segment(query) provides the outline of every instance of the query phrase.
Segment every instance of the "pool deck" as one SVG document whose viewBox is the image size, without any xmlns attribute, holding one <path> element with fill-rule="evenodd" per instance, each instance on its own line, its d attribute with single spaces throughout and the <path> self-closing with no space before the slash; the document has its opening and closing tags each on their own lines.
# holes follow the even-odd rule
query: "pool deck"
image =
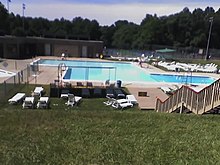
<svg viewBox="0 0 220 165">
<path fill-rule="evenodd" d="M 151 87 L 128 87 L 129 92 L 134 95 L 138 102 L 140 110 L 151 110 L 155 109 L 156 102 L 156 98 L 158 97 L 162 100 L 164 100 L 168 98 L 168 96 L 160 89 L 155 87 L 149 88 Z M 146 91 L 146 96 L 139 96 L 139 93 L 142 93 L 140 92 L 145 93 Z"/>
<path fill-rule="evenodd" d="M 127 84 L 125 83 L 121 85 L 125 87 L 129 90 L 131 94 L 135 96 L 138 102 L 140 109 L 144 110 L 148 110 L 155 109 L 156 102 L 156 98 L 158 97 L 162 100 L 164 100 L 168 98 L 168 94 L 167 96 L 160 88 L 162 86 L 166 86 L 170 87 L 174 84 L 166 83 L 133 83 Z M 31 84 L 48 84 L 53 83 L 55 82 L 53 81 L 58 79 L 58 71 L 57 67 L 54 67 L 40 66 L 40 70 L 36 77 L 34 77 L 32 81 L 28 82 Z M 24 68 L 31 62 L 39 58 L 44 59 L 61 59 L 57 57 L 48 57 L 44 56 L 42 57 L 38 57 L 33 59 L 23 60 L 5 60 L 8 64 L 6 68 L 1 61 L 0 65 L 0 69 L 3 69 L 8 71 L 17 72 Z M 172 74 L 175 72 L 166 72 L 160 69 L 150 65 L 144 63 L 142 67 L 142 69 L 149 73 L 163 73 Z M 207 73 L 193 73 L 193 75 L 208 76 L 219 78 L 219 74 Z M 98 59 L 89 59 L 85 58 L 81 59 L 77 58 L 77 60 L 100 60 Z M 140 96 L 140 92 L 144 92 L 148 95 L 144 96 Z M 4 82 L 3 81 L 8 78 L 0 78 L 0 82 Z M 96 82 L 99 87 L 103 83 L 97 82 Z M 68 58 L 68 60 L 76 60 L 76 58 Z M 201 89 L 206 86 L 204 85 L 199 87 Z M 177 73 L 182 75 L 185 73 Z"/>
</svg>

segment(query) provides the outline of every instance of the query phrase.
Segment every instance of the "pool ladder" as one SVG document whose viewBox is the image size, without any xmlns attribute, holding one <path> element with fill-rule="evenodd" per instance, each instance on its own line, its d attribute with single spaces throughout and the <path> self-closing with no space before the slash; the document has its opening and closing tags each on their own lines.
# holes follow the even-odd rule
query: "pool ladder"
<svg viewBox="0 0 220 165">
<path fill-rule="evenodd" d="M 188 83 L 192 83 L 192 72 L 190 71 L 186 72 L 183 74 L 182 80 L 182 83 L 187 85 Z"/>
</svg>

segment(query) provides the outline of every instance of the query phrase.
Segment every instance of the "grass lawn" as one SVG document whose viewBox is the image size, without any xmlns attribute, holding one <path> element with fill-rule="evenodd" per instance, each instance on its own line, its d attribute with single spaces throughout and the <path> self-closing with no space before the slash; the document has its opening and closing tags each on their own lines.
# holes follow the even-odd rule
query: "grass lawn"
<svg viewBox="0 0 220 165">
<path fill-rule="evenodd" d="M 51 101 L 51 108 L 48 110 L 28 109 L 22 110 L 20 105 L 2 105 L 0 111 L 0 164 L 61 164 L 154 164 L 220 164 L 220 123 L 220 116 L 206 115 L 206 116 L 157 113 L 152 111 L 141 111 L 136 107 L 122 111 L 107 107 L 103 103 L 104 99 L 83 99 L 78 107 L 67 107 L 64 100 L 53 98 Z"/>
</svg>

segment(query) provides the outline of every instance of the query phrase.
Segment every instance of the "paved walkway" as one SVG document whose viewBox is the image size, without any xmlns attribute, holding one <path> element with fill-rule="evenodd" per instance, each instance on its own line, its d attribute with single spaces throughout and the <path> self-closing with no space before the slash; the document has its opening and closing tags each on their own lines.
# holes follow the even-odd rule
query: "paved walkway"
<svg viewBox="0 0 220 165">
<path fill-rule="evenodd" d="M 156 98 L 158 97 L 162 100 L 164 100 L 168 98 L 168 96 L 160 89 L 156 87 L 152 88 L 142 87 L 128 87 L 129 92 L 135 96 L 138 102 L 140 109 L 144 110 L 155 109 L 156 103 Z M 143 92 L 143 95 L 146 91 L 146 96 L 140 96 Z"/>
</svg>

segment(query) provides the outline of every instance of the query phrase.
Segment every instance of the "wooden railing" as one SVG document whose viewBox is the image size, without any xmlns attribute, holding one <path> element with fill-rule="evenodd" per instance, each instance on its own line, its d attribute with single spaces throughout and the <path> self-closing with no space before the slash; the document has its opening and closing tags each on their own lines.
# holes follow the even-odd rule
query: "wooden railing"
<svg viewBox="0 0 220 165">
<path fill-rule="evenodd" d="M 182 112 L 186 109 L 196 114 L 202 114 L 211 110 L 220 105 L 220 79 L 219 79 L 215 81 L 215 82 L 208 86 L 203 89 L 199 92 L 194 91 L 193 89 L 188 86 L 184 85 L 179 89 L 172 95 L 167 99 L 163 101 L 158 98 L 157 97 L 156 106 L 156 111 L 159 112 L 166 112 L 170 113 L 175 111 Z"/>
</svg>

